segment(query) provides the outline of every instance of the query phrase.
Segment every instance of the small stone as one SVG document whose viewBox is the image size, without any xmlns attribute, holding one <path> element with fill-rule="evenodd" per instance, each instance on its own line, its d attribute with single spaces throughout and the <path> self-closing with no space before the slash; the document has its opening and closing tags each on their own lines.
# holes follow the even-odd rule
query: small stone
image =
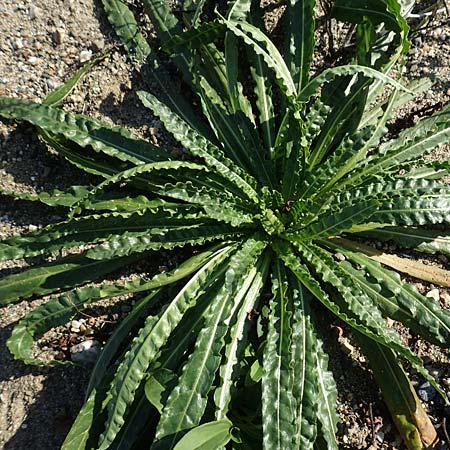
<svg viewBox="0 0 450 450">
<path fill-rule="evenodd" d="M 434 399 L 437 393 L 435 389 L 429 382 L 426 382 L 419 386 L 418 392 L 418 396 L 425 402 L 428 402 Z"/>
<path fill-rule="evenodd" d="M 66 34 L 66 30 L 62 28 L 57 28 L 55 32 L 54 33 L 53 38 L 56 45 L 60 45 L 64 42 Z"/>
<path fill-rule="evenodd" d="M 31 224 L 28 227 L 28 229 L 30 232 L 35 231 L 39 230 L 37 229 L 39 228 L 35 225 Z"/>
<path fill-rule="evenodd" d="M 21 429 L 27 429 L 28 427 L 29 426 L 25 423 L 21 425 Z"/>
<path fill-rule="evenodd" d="M 446 306 L 448 309 L 450 306 L 450 293 L 446 291 L 443 291 L 441 294 L 441 298 L 443 302 L 444 306 Z"/>
<path fill-rule="evenodd" d="M 50 91 L 54 90 L 55 89 L 59 86 L 60 82 L 56 80 L 51 78 L 46 81 L 47 87 Z"/>
<path fill-rule="evenodd" d="M 24 46 L 22 38 L 18 38 L 14 41 L 13 46 L 15 50 L 17 50 L 22 49 Z"/>
<path fill-rule="evenodd" d="M 87 330 L 87 327 L 82 323 L 81 322 L 79 329 L 79 330 L 81 334 L 86 334 Z"/>
<path fill-rule="evenodd" d="M 29 9 L 28 15 L 31 20 L 37 19 L 35 18 L 38 17 L 39 13 L 40 13 L 40 9 L 35 5 L 31 5 Z"/>
<path fill-rule="evenodd" d="M 28 58 L 28 62 L 33 65 L 36 65 L 38 62 L 39 61 L 37 57 L 36 56 L 32 56 Z"/>
<path fill-rule="evenodd" d="M 97 39 L 92 42 L 92 46 L 94 50 L 98 52 L 103 50 L 105 46 L 105 41 L 102 39 Z"/>
<path fill-rule="evenodd" d="M 85 365 L 91 365 L 95 363 L 99 355 L 101 350 L 99 342 L 94 340 L 88 340 L 75 345 L 70 348 L 71 358 L 73 362 L 79 363 Z"/>
<path fill-rule="evenodd" d="M 426 295 L 426 297 L 431 298 L 432 298 L 437 301 L 439 301 L 440 297 L 440 291 L 437 289 L 431 289 Z"/>
<path fill-rule="evenodd" d="M 450 378 L 443 378 L 442 380 L 442 384 L 447 387 L 450 387 Z"/>
<path fill-rule="evenodd" d="M 82 63 L 86 62 L 90 60 L 92 56 L 92 51 L 88 50 L 84 50 L 80 52 L 79 57 L 79 61 Z"/>
<path fill-rule="evenodd" d="M 71 331 L 76 332 L 80 330 L 81 322 L 77 320 L 72 320 L 70 323 L 70 325 Z"/>
<path fill-rule="evenodd" d="M 384 432 L 381 431 L 376 434 L 376 438 L 377 442 L 381 444 L 382 443 L 383 443 L 385 435 Z"/>
</svg>

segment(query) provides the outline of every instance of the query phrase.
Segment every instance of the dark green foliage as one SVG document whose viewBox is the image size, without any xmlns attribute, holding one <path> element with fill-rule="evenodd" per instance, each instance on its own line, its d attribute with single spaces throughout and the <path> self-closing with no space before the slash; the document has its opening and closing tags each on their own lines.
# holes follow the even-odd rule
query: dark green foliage
<svg viewBox="0 0 450 450">
<path fill-rule="evenodd" d="M 210 22 L 203 21 L 214 2 L 184 1 L 184 26 L 164 0 L 142 0 L 159 38 L 199 105 L 194 109 L 161 68 L 158 51 L 145 40 L 132 13 L 123 0 L 103 0 L 105 11 L 132 62 L 160 86 L 156 94 L 142 91 L 137 95 L 187 152 L 178 161 L 162 149 L 101 122 L 55 108 L 77 81 L 76 77 L 41 105 L 16 99 L 0 98 L 0 116 L 35 125 L 43 139 L 77 167 L 105 178 L 98 186 L 74 186 L 71 190 L 16 197 L 69 209 L 65 221 L 0 242 L 0 261 L 89 246 L 78 255 L 59 258 L 54 262 L 0 280 L 1 305 L 38 295 L 58 294 L 17 323 L 8 344 L 14 356 L 32 364 L 41 364 L 31 354 L 34 335 L 67 322 L 90 303 L 124 294 L 147 292 L 113 334 L 93 371 L 87 400 L 63 446 L 63 450 L 150 449 L 337 449 L 336 386 L 328 366 L 328 358 L 316 316 L 324 307 L 354 330 L 365 348 L 377 348 L 377 366 L 391 367 L 407 392 L 409 382 L 398 361 L 400 356 L 439 389 L 435 381 L 385 318 L 391 317 L 438 346 L 450 347 L 450 314 L 354 245 L 360 237 L 395 241 L 400 245 L 426 253 L 450 253 L 449 232 L 427 229 L 428 224 L 450 224 L 450 188 L 440 182 L 450 166 L 446 163 L 413 167 L 418 159 L 450 140 L 450 116 L 448 107 L 389 141 L 386 128 L 395 108 L 412 99 L 415 90 L 427 89 L 427 81 L 406 86 L 389 76 L 408 48 L 408 25 L 396 0 L 379 0 L 359 2 L 335 1 L 334 17 L 356 23 L 355 52 L 343 66 L 327 68 L 313 78 L 310 71 L 315 47 L 314 1 L 287 1 L 285 42 L 275 46 L 263 29 L 259 1 L 229 1 L 228 11 L 219 8 Z M 160 250 L 187 247 L 192 255 L 176 269 L 147 280 L 90 286 L 83 285 Z M 171 297 L 163 290 L 166 285 L 176 285 Z M 412 417 L 405 419 L 418 435 Z M 393 93 L 382 98 L 386 84 Z M 75 288 L 62 296 L 57 292 Z"/>
</svg>

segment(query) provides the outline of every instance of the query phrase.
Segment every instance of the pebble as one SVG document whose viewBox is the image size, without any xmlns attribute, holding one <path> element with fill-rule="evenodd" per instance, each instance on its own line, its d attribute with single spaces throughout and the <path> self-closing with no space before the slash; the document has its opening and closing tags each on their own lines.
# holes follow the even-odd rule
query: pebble
<svg viewBox="0 0 450 450">
<path fill-rule="evenodd" d="M 377 442 L 381 444 L 382 443 L 383 443 L 385 435 L 384 432 L 381 431 L 376 434 L 376 438 Z"/>
<path fill-rule="evenodd" d="M 426 295 L 426 297 L 431 298 L 432 298 L 437 301 L 439 301 L 440 297 L 440 291 L 437 289 L 431 289 Z"/>
<path fill-rule="evenodd" d="M 60 45 L 64 42 L 66 34 L 66 33 L 65 29 L 61 28 L 57 28 L 55 32 L 54 33 L 53 38 L 56 45 Z"/>
<path fill-rule="evenodd" d="M 80 321 L 76 320 L 72 320 L 70 323 L 69 321 L 70 329 L 73 332 L 78 332 L 82 323 Z"/>
<path fill-rule="evenodd" d="M 28 15 L 31 20 L 33 20 L 37 18 L 40 13 L 40 9 L 35 5 L 31 5 L 29 9 Z"/>
<path fill-rule="evenodd" d="M 97 39 L 92 42 L 92 46 L 94 50 L 98 52 L 103 50 L 105 46 L 105 41 L 102 39 Z"/>
<path fill-rule="evenodd" d="M 84 50 L 79 53 L 79 61 L 82 63 L 86 62 L 91 59 L 92 55 L 92 51 L 88 50 Z"/>
<path fill-rule="evenodd" d="M 35 225 L 31 224 L 28 227 L 28 229 L 30 232 L 35 231 L 39 230 L 37 229 L 39 228 Z"/>
<path fill-rule="evenodd" d="M 419 386 L 418 393 L 417 391 L 418 395 L 424 402 L 428 402 L 434 399 L 437 393 L 436 389 L 428 382 L 426 382 Z"/>
<path fill-rule="evenodd" d="M 22 49 L 24 46 L 22 38 L 16 38 L 13 44 L 14 49 L 17 50 Z"/>
<path fill-rule="evenodd" d="M 85 365 L 90 365 L 95 364 L 96 360 L 97 360 L 101 350 L 99 342 L 94 340 L 87 340 L 75 345 L 70 348 L 71 358 L 73 362 L 79 363 Z"/>
<path fill-rule="evenodd" d="M 444 306 L 449 307 L 450 307 L 450 293 L 446 291 L 443 291 L 441 294 L 441 298 L 444 304 Z"/>
<path fill-rule="evenodd" d="M 61 83 L 57 80 L 50 78 L 46 81 L 46 82 L 48 89 L 51 91 L 57 88 L 60 84 Z"/>
</svg>

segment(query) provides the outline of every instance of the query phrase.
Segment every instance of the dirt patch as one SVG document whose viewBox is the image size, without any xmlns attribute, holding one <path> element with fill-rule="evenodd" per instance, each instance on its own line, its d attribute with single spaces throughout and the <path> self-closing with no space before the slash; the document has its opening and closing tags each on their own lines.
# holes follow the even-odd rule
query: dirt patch
<svg viewBox="0 0 450 450">
<path fill-rule="evenodd" d="M 66 0 L 28 1 L 3 0 L 0 5 L 0 94 L 39 101 L 73 72 L 83 60 L 114 45 L 114 37 L 97 0 Z M 43 367 L 28 367 L 10 357 L 5 344 L 14 324 L 41 301 L 22 302 L 2 309 L 0 320 L 0 447 L 9 450 L 57 450 L 83 402 L 89 372 L 86 368 L 69 366 Z M 335 340 L 335 329 L 343 324 L 332 323 L 328 345 L 331 367 L 340 386 L 339 411 L 341 418 L 339 429 L 342 448 L 349 449 L 377 448 L 394 449 L 403 448 L 377 391 L 374 387 L 366 363 L 353 345 L 345 326 L 339 340 Z M 160 124 L 140 106 L 135 93 L 142 85 L 118 49 L 113 49 L 110 56 L 92 71 L 76 89 L 66 103 L 65 107 L 130 129 L 136 134 L 152 140 Z M 92 182 L 93 178 L 88 176 L 47 150 L 29 126 L 0 123 L 0 188 L 22 192 L 37 192 Z M 450 27 L 443 12 L 414 38 L 405 75 L 409 79 L 427 76 L 436 82 L 431 89 L 401 110 L 396 117 L 398 127 L 408 126 L 448 102 L 450 98 Z M 0 238 L 58 221 L 61 217 L 53 209 L 0 197 Z M 450 371 L 448 354 L 405 333 L 404 340 L 419 354 L 446 389 L 450 389 Z M 430 394 L 424 403 L 438 429 L 444 449 L 448 447 L 444 430 L 448 413 L 441 400 Z M 27 265 L 27 260 L 0 265 L 0 277 Z M 449 146 L 433 152 L 432 158 L 449 158 Z M 109 311 L 108 319 L 118 320 L 122 311 Z M 56 330 L 54 338 L 67 335 L 67 330 Z M 442 290 L 438 293 L 443 303 L 449 292 Z M 412 375 L 419 391 L 422 385 L 418 376 Z M 436 287 L 421 285 L 425 294 Z M 51 336 L 40 346 L 45 353 L 45 342 L 51 342 Z"/>
</svg>

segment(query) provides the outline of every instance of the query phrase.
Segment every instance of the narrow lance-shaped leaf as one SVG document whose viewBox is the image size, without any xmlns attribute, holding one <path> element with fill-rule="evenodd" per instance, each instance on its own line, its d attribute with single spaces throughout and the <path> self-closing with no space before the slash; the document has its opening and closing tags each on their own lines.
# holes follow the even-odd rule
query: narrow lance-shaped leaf
<svg viewBox="0 0 450 450">
<path fill-rule="evenodd" d="M 379 343 L 393 349 L 406 358 L 412 365 L 440 394 L 446 400 L 445 394 L 433 378 L 424 367 L 422 360 L 407 347 L 403 346 L 397 334 L 393 329 L 387 328 L 384 321 L 373 302 L 359 290 L 344 276 L 338 277 L 326 268 L 336 263 L 327 256 L 325 252 L 319 251 L 322 259 L 318 259 L 309 245 L 302 243 L 302 253 L 307 260 L 313 258 L 315 269 L 324 276 L 324 281 L 332 283 L 342 294 L 342 302 L 337 297 L 333 302 L 323 290 L 320 285 L 311 275 L 307 268 L 299 262 L 297 256 L 289 250 L 288 244 L 278 241 L 274 243 L 274 248 L 286 264 L 290 268 L 306 288 L 332 312 L 345 322 L 358 331 Z M 352 312 L 359 310 L 359 314 Z M 297 242 L 295 247 L 300 247 Z M 318 247 L 314 246 L 316 252 Z"/>
<path fill-rule="evenodd" d="M 191 151 L 194 155 L 202 158 L 208 166 L 216 169 L 226 178 L 242 190 L 245 195 L 255 202 L 258 202 L 259 195 L 255 190 L 257 185 L 256 181 L 230 160 L 224 156 L 223 152 L 193 129 L 179 117 L 152 95 L 146 92 L 140 91 L 138 95 L 142 102 L 160 117 L 168 131 L 172 133 L 179 142 Z"/>
<path fill-rule="evenodd" d="M 293 381 L 292 393 L 295 400 L 295 433 L 292 440 L 293 447 L 302 450 L 312 450 L 317 434 L 318 409 L 322 406 L 318 398 L 320 387 L 318 383 L 320 377 L 327 378 L 325 387 L 331 391 L 332 385 L 324 371 L 326 367 L 320 367 L 321 375 L 317 367 L 317 335 L 312 317 L 310 304 L 313 298 L 302 284 L 290 273 L 289 282 L 292 298 L 292 329 L 291 364 L 293 375 Z M 333 397 L 328 395 L 326 400 L 329 404 L 328 408 L 334 411 Z M 334 417 L 332 417 L 332 425 L 334 422 Z"/>
<path fill-rule="evenodd" d="M 117 295 L 121 292 L 135 292 L 146 291 L 159 288 L 176 283 L 194 273 L 216 256 L 219 256 L 223 251 L 231 252 L 235 246 L 225 245 L 220 244 L 191 257 L 174 270 L 158 274 L 150 280 L 139 280 L 139 282 L 129 282 L 122 286 L 115 286 L 116 292 L 109 292 L 109 296 Z M 144 301 L 139 301 L 127 317 L 122 321 L 108 341 L 101 354 L 91 374 L 87 393 L 100 385 L 123 341 L 137 321 L 144 314 L 146 314 L 148 305 Z M 174 371 L 173 362 L 174 358 L 178 364 L 177 354 L 179 357 L 185 350 L 183 344 L 188 335 L 190 330 L 196 326 L 196 319 L 188 322 L 189 326 L 184 334 L 179 335 L 179 339 L 175 341 L 169 351 L 163 351 L 169 354 L 162 366 Z M 193 308 L 192 313 L 197 312 L 197 308 Z M 97 300 L 96 296 L 91 300 Z M 73 307 L 78 307 L 75 303 Z M 114 289 L 114 285 L 110 288 Z M 190 312 L 186 314 L 189 316 Z"/>
<path fill-rule="evenodd" d="M 131 10 L 127 7 L 126 3 L 120 0 L 102 0 L 103 6 L 110 22 L 113 26 L 114 30 L 121 40 L 130 56 L 136 59 L 137 64 L 143 64 L 150 53 L 150 48 L 146 40 L 139 30 L 139 26 Z"/>
<path fill-rule="evenodd" d="M 94 261 L 88 258 L 84 255 L 76 255 L 63 258 L 54 263 L 43 265 L 39 267 L 29 269 L 23 272 L 5 277 L 0 280 L 0 305 L 4 305 L 10 303 L 36 295 L 44 295 L 81 285 L 90 281 L 92 281 L 129 264 L 141 258 L 135 255 L 130 257 L 112 259 L 108 261 Z"/>
<path fill-rule="evenodd" d="M 330 82 L 341 76 L 351 76 L 359 74 L 372 79 L 379 80 L 409 94 L 415 94 L 413 92 L 398 82 L 384 74 L 368 67 L 356 65 L 346 65 L 328 69 L 327 69 L 308 83 L 300 92 L 297 98 L 298 102 L 307 103 L 323 84 Z"/>
<path fill-rule="evenodd" d="M 295 97 L 297 94 L 297 90 L 293 81 L 289 70 L 284 60 L 276 47 L 260 30 L 249 23 L 244 21 L 235 21 L 226 19 L 221 16 L 221 21 L 226 24 L 227 28 L 237 36 L 242 38 L 247 45 L 250 45 L 255 52 L 263 57 L 265 62 L 274 72 L 275 76 L 279 82 L 281 87 L 288 97 Z"/>
<path fill-rule="evenodd" d="M 450 105 L 440 111 L 429 118 L 422 120 L 415 126 L 401 133 L 398 138 L 388 142 L 383 145 L 380 150 L 381 153 L 374 155 L 366 161 L 366 165 L 340 183 L 339 187 L 360 183 L 363 180 L 380 173 L 387 169 L 397 167 L 402 163 L 416 159 L 426 154 L 438 146 L 447 142 L 450 137 Z"/>
<path fill-rule="evenodd" d="M 293 74 L 293 78 L 299 92 L 309 80 L 309 72 L 314 52 L 314 34 L 315 30 L 314 15 L 315 0 L 289 0 L 287 3 L 290 29 L 287 35 L 290 40 L 289 44 L 291 73 Z"/>
<path fill-rule="evenodd" d="M 411 248 L 417 251 L 432 254 L 440 253 L 450 255 L 450 236 L 446 235 L 444 231 L 423 229 L 418 227 L 394 227 L 388 226 L 371 231 L 367 231 L 362 233 L 364 236 L 373 237 L 383 241 L 393 241 L 404 247 Z"/>
<path fill-rule="evenodd" d="M 348 240 L 349 239 L 338 238 L 336 242 L 340 244 L 345 248 L 356 250 L 365 254 L 375 261 L 393 268 L 410 276 L 444 286 L 450 286 L 450 271 L 448 270 L 433 266 L 427 265 L 419 261 L 411 259 L 399 257 L 400 256 L 384 253 L 363 244 Z"/>
<path fill-rule="evenodd" d="M 249 319 L 249 313 L 253 310 L 258 308 L 259 298 L 264 285 L 269 267 L 269 254 L 267 254 L 257 267 L 257 272 L 250 287 L 247 292 L 243 301 L 236 314 L 236 317 L 229 333 L 230 339 L 226 346 L 224 363 L 220 366 L 220 373 L 221 383 L 215 392 L 214 398 L 216 406 L 216 419 L 221 420 L 225 418 L 228 412 L 230 402 L 234 383 L 239 374 L 239 367 L 238 362 L 242 354 L 247 341 L 247 336 L 251 322 Z"/>
<path fill-rule="evenodd" d="M 90 146 L 96 151 L 119 159 L 137 164 L 156 161 L 165 161 L 169 159 L 167 153 L 155 146 L 145 141 L 132 138 L 127 130 L 106 124 L 79 114 L 74 114 L 58 109 L 19 99 L 0 97 L 0 116 L 21 121 L 26 121 L 52 134 L 61 135 L 83 147 Z"/>
<path fill-rule="evenodd" d="M 157 429 L 156 436 L 159 448 L 169 448 L 176 443 L 187 430 L 199 424 L 205 410 L 208 392 L 213 382 L 215 373 L 220 365 L 220 353 L 224 345 L 224 337 L 227 332 L 233 309 L 240 305 L 252 282 L 256 272 L 251 276 L 247 276 L 255 270 L 255 264 L 267 244 L 255 238 L 249 238 L 232 257 L 228 265 L 224 284 L 212 302 L 205 316 L 205 325 L 199 334 L 195 348 L 184 369 L 177 386 L 171 393 L 162 415 Z"/>
<path fill-rule="evenodd" d="M 99 450 L 107 449 L 117 435 L 124 423 L 124 415 L 134 398 L 135 392 L 145 375 L 146 370 L 157 355 L 158 351 L 166 342 L 186 311 L 195 305 L 199 297 L 214 280 L 220 270 L 221 263 L 230 255 L 226 248 L 206 264 L 192 277 L 163 311 L 157 316 L 148 318 L 144 326 L 134 340 L 130 349 L 125 356 L 118 369 L 111 385 L 110 392 L 112 397 L 108 405 L 108 419 L 105 425 L 105 430 L 99 442 Z"/>
<path fill-rule="evenodd" d="M 428 372 L 425 368 L 422 361 L 417 355 L 413 353 L 409 347 L 404 346 L 397 332 L 392 329 L 387 327 L 385 320 L 382 316 L 380 311 L 369 297 L 342 272 L 338 263 L 332 258 L 330 254 L 314 244 L 296 243 L 296 247 L 300 250 L 303 256 L 313 265 L 315 270 L 319 273 L 325 283 L 330 283 L 340 292 L 342 300 L 341 307 L 356 319 L 352 325 L 359 331 L 383 345 L 397 352 L 409 360 L 412 366 L 422 374 L 435 388 L 447 402 L 447 397 L 436 381 Z"/>
<path fill-rule="evenodd" d="M 338 450 L 338 444 L 336 438 L 337 430 L 337 426 L 339 419 L 336 411 L 337 397 L 337 390 L 335 381 L 332 374 L 328 368 L 328 356 L 323 349 L 323 344 L 321 340 L 317 338 L 316 354 L 315 352 L 316 361 L 318 388 L 318 397 L 317 401 L 318 405 L 317 416 L 321 425 L 320 430 L 325 441 L 327 450 Z"/>
<path fill-rule="evenodd" d="M 53 91 L 49 93 L 45 99 L 43 100 L 42 104 L 52 107 L 59 105 L 72 91 L 80 80 L 94 67 L 104 60 L 109 56 L 109 52 L 96 57 L 89 61 L 84 64 L 65 82 L 60 86 Z"/>
<path fill-rule="evenodd" d="M 335 246 L 335 240 L 324 244 L 336 249 L 344 254 L 355 264 L 362 267 L 364 271 L 353 268 L 347 263 L 341 263 L 342 268 L 355 280 L 366 293 L 374 299 L 386 315 L 401 322 L 415 332 L 425 337 L 430 341 L 438 345 L 447 345 L 450 340 L 450 312 L 441 308 L 438 302 L 431 298 L 427 298 L 420 294 L 414 285 L 403 282 L 398 274 L 383 267 L 379 263 L 360 252 L 351 251 L 339 245 Z"/>
<path fill-rule="evenodd" d="M 274 268 L 272 279 L 273 295 L 270 305 L 270 312 L 266 346 L 263 357 L 262 400 L 263 448 L 267 450 L 272 449 L 279 450 L 289 448 L 295 431 L 293 418 L 295 405 L 292 393 L 294 381 L 291 366 L 292 325 L 291 321 L 292 313 L 289 309 L 288 282 L 286 272 L 281 263 L 277 262 Z"/>
</svg>

